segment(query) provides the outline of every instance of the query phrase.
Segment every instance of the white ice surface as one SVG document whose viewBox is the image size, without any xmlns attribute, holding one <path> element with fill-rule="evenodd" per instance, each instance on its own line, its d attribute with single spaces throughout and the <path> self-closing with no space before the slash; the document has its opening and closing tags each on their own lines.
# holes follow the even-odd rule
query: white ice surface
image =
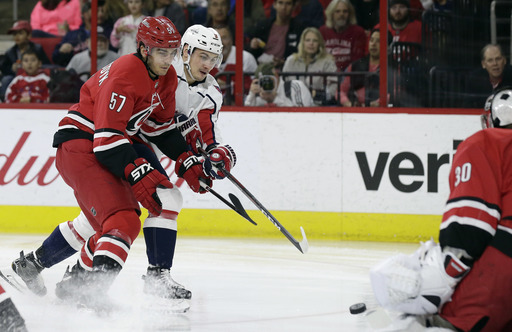
<svg viewBox="0 0 512 332">
<path fill-rule="evenodd" d="M 185 285 L 193 293 L 190 310 L 184 314 L 173 314 L 165 311 L 165 306 L 148 305 L 148 299 L 142 292 L 143 281 L 141 277 L 147 266 L 144 241 L 141 237 L 134 242 L 125 266 L 109 292 L 110 299 L 116 304 L 116 309 L 106 318 L 58 302 L 54 294 L 55 284 L 60 281 L 67 265 L 72 264 L 77 260 L 75 256 L 43 272 L 49 294 L 41 298 L 31 294 L 22 294 L 7 286 L 6 288 L 23 316 L 30 332 L 51 331 L 192 331 L 196 332 L 237 331 L 251 332 L 312 331 L 372 331 L 364 315 L 350 315 L 348 308 L 354 303 L 365 302 L 370 309 L 375 303 L 368 276 L 369 269 L 381 260 L 399 252 L 410 253 L 416 249 L 416 244 L 354 242 L 333 242 L 311 241 L 309 252 L 303 256 L 285 237 L 274 240 L 191 238 L 179 238 L 172 273 L 175 280 Z M 37 248 L 43 240 L 43 236 L 0 234 L 0 264 L 4 268 L 24 250 L 28 252 Z"/>
</svg>

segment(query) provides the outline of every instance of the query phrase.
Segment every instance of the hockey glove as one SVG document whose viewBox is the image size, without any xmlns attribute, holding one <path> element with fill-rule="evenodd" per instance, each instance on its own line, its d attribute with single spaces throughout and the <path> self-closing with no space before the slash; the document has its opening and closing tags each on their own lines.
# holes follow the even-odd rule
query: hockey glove
<svg viewBox="0 0 512 332">
<path fill-rule="evenodd" d="M 434 314 L 440 311 L 443 305 L 449 301 L 457 284 L 470 269 L 451 253 L 443 253 L 439 245 L 429 240 L 421 246 L 413 255 L 397 255 L 385 261 L 372 270 L 370 274 L 373 288 L 377 299 L 382 306 L 393 310 L 416 315 Z"/>
<path fill-rule="evenodd" d="M 137 200 L 144 207 L 151 213 L 158 216 L 162 210 L 162 204 L 156 192 L 157 185 L 170 188 L 174 188 L 172 184 L 165 176 L 155 169 L 143 158 L 138 158 L 132 163 L 128 164 L 125 168 L 125 177 L 132 187 L 132 189 Z"/>
<path fill-rule="evenodd" d="M 190 152 L 183 152 L 176 161 L 175 169 L 175 173 L 180 177 L 184 179 L 192 190 L 201 194 L 207 191 L 201 187 L 199 180 L 211 187 L 212 182 L 209 178 L 204 171 L 204 163 L 205 161 L 203 157 L 197 156 Z"/>
<path fill-rule="evenodd" d="M 196 122 L 195 118 L 189 118 L 183 114 L 179 114 L 175 116 L 175 119 L 177 127 L 187 143 L 195 154 L 199 154 L 198 147 L 203 147 L 202 133 L 198 128 L 197 122 Z"/>
<path fill-rule="evenodd" d="M 425 253 L 424 257 L 420 257 L 420 261 L 421 267 L 420 271 L 421 284 L 418 297 L 410 300 L 410 303 L 404 303 L 404 309 L 409 308 L 409 311 L 401 310 L 407 313 L 420 314 L 433 314 L 438 313 L 444 304 L 450 300 L 456 286 L 461 279 L 466 275 L 470 268 L 460 261 L 459 259 L 449 252 L 443 253 L 440 246 L 436 245 Z"/>
<path fill-rule="evenodd" d="M 213 177 L 217 179 L 223 179 L 226 175 L 222 172 L 221 168 L 224 167 L 228 172 L 235 166 L 237 158 L 235 153 L 232 147 L 228 145 L 218 145 L 209 150 L 208 156 L 211 163 L 211 170 L 209 170 L 209 174 Z"/>
</svg>

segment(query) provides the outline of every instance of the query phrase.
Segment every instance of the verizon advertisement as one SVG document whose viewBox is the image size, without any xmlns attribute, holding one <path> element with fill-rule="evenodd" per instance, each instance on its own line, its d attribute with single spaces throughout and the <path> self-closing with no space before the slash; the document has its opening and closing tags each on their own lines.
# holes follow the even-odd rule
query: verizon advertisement
<svg viewBox="0 0 512 332">
<path fill-rule="evenodd" d="M 343 185 L 343 212 L 391 213 L 438 215 L 443 213 L 444 205 L 449 194 L 448 177 L 451 164 L 457 145 L 463 140 L 481 128 L 479 117 L 474 115 L 429 115 L 407 114 L 343 114 L 343 142 L 342 163 Z"/>
<path fill-rule="evenodd" d="M 286 113 L 224 112 L 218 117 L 223 139 L 236 150 L 238 161 L 232 173 L 270 210 L 418 214 L 441 214 L 448 194 L 447 178 L 452 157 L 458 143 L 479 129 L 479 116 L 461 115 L 356 114 L 352 113 Z M 50 146 L 59 121 L 65 114 L 66 110 L 44 110 L 0 109 L 3 120 L 0 133 L 0 205 L 63 206 L 77 206 L 72 191 L 60 178 L 55 167 L 55 149 Z M 161 161 L 173 180 L 182 190 L 185 208 L 226 208 L 223 204 L 210 194 L 195 194 L 175 176 L 173 162 L 166 158 Z M 247 210 L 255 207 L 227 180 L 214 182 L 214 189 L 225 196 L 231 192 L 238 196 Z"/>
</svg>

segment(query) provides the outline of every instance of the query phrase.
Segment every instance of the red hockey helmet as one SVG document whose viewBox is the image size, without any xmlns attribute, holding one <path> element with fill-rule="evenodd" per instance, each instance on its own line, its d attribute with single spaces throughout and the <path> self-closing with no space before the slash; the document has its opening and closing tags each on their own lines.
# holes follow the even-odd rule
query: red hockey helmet
<svg viewBox="0 0 512 332">
<path fill-rule="evenodd" d="M 181 36 L 175 26 L 169 18 L 162 16 L 154 17 L 148 16 L 139 25 L 136 37 L 137 45 L 140 46 L 139 42 L 143 42 L 147 49 L 148 53 L 151 53 L 152 48 L 179 48 L 181 43 Z"/>
</svg>

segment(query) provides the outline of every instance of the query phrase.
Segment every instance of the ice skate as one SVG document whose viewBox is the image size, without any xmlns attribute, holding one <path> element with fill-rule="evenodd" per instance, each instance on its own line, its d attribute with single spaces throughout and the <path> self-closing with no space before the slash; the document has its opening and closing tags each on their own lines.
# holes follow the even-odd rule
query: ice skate
<svg viewBox="0 0 512 332">
<path fill-rule="evenodd" d="M 172 299 L 191 299 L 191 291 L 188 290 L 182 285 L 173 280 L 170 274 L 170 270 L 157 267 L 148 267 L 147 274 L 143 276 L 144 284 L 144 293 L 150 294 L 165 298 Z"/>
<path fill-rule="evenodd" d="M 56 284 L 55 292 L 57 297 L 62 300 L 74 303 L 78 308 L 92 311 L 101 316 L 107 316 L 112 310 L 114 306 L 108 297 L 105 292 L 105 284 L 110 284 L 113 277 L 102 271 L 88 271 L 84 269 L 77 263 L 70 269 L 68 266 L 62 280 Z"/>
<path fill-rule="evenodd" d="M 87 275 L 91 273 L 83 269 L 77 262 L 70 270 L 69 266 L 67 267 L 62 280 L 56 284 L 55 293 L 58 298 L 62 300 L 74 300 L 79 302 L 85 294 L 85 291 L 88 286 L 89 282 Z"/>
<path fill-rule="evenodd" d="M 151 295 L 149 298 L 148 307 L 156 307 L 170 313 L 183 313 L 188 311 L 190 307 L 189 299 L 191 299 L 191 292 L 182 285 L 173 280 L 170 274 L 170 270 L 157 267 L 148 267 L 146 275 L 142 276 L 144 283 L 144 293 Z"/>
<path fill-rule="evenodd" d="M 24 281 L 28 288 L 28 289 L 37 295 L 42 296 L 46 295 L 47 291 L 45 286 L 44 281 L 40 273 L 44 268 L 39 262 L 32 252 L 25 256 L 22 250 L 20 253 L 20 258 L 13 261 L 12 266 L 13 271 Z"/>
</svg>

